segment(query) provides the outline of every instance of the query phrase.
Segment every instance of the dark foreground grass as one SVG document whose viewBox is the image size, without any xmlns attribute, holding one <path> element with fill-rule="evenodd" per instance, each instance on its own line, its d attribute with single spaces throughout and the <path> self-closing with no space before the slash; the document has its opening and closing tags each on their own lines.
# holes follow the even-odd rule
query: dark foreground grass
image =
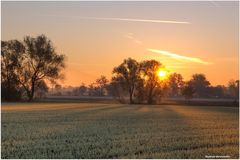
<svg viewBox="0 0 240 160">
<path fill-rule="evenodd" d="M 36 104 L 2 104 L 2 133 L 1 154 L 2 158 L 205 158 L 205 156 L 225 156 L 225 158 L 239 158 L 238 129 L 238 113 L 239 111 L 237 107 L 192 106 L 164 105 L 153 105 L 155 106 L 143 105 L 109 104 L 73 103 L 56 104 L 52 103 Z"/>
</svg>

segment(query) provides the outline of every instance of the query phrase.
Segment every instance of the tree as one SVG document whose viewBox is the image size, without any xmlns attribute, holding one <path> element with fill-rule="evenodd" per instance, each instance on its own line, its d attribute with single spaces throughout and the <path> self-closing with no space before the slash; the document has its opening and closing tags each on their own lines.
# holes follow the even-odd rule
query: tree
<svg viewBox="0 0 240 160">
<path fill-rule="evenodd" d="M 72 91 L 72 95 L 77 96 L 79 95 L 79 91 L 78 87 L 74 88 Z"/>
<path fill-rule="evenodd" d="M 218 85 L 216 86 L 210 86 L 208 91 L 210 96 L 214 98 L 224 98 L 226 94 L 225 91 L 226 93 L 226 87 L 222 85 Z"/>
<path fill-rule="evenodd" d="M 104 92 L 104 88 L 105 90 L 108 83 L 109 82 L 105 76 L 101 75 L 101 77 L 97 79 L 96 80 L 96 84 L 99 89 L 99 95 L 102 96 L 104 95 L 103 90 Z"/>
<path fill-rule="evenodd" d="M 13 94 L 17 94 L 23 89 L 30 102 L 34 98 L 34 94 L 39 84 L 47 83 L 45 81 L 53 82 L 62 77 L 61 71 L 64 67 L 64 56 L 56 53 L 51 41 L 44 35 L 39 36 L 34 38 L 28 36 L 24 38 L 24 41 L 22 42 L 15 40 L 10 41 L 6 42 L 2 42 L 1 63 L 2 70 L 1 73 L 2 79 L 1 77 L 2 83 L 5 86 L 3 90 L 5 96 L 10 97 L 15 95 Z"/>
<path fill-rule="evenodd" d="M 130 58 L 123 60 L 123 63 L 113 69 L 114 78 L 113 76 L 112 80 L 113 81 L 121 86 L 122 88 L 123 89 L 128 91 L 130 104 L 134 103 L 133 96 L 134 91 L 136 87 L 136 84 L 139 78 L 139 65 L 137 61 L 131 58 Z"/>
<path fill-rule="evenodd" d="M 115 80 L 114 81 L 110 81 L 112 82 L 110 83 L 108 88 L 108 92 L 110 92 L 115 99 L 116 99 L 121 103 L 126 103 L 126 101 L 124 95 L 127 95 L 128 93 L 128 91 L 122 87 L 124 87 L 124 85 L 120 82 L 122 81 Z"/>
<path fill-rule="evenodd" d="M 147 96 L 145 91 L 146 87 L 145 89 L 145 83 L 144 79 L 140 78 L 142 79 L 139 79 L 136 85 L 136 91 L 135 89 L 134 95 L 136 99 L 137 103 L 144 103 L 144 102 L 147 98 Z"/>
<path fill-rule="evenodd" d="M 98 95 L 97 92 L 97 88 L 95 83 L 91 83 L 88 87 L 88 95 L 90 96 L 94 96 Z"/>
<path fill-rule="evenodd" d="M 25 50 L 23 54 L 23 58 L 18 68 L 17 67 L 18 80 L 26 92 L 28 97 L 28 100 L 31 101 L 33 100 L 35 91 L 36 89 L 36 84 L 41 81 L 44 81 L 49 80 L 54 81 L 62 77 L 61 71 L 64 67 L 64 55 L 57 54 L 53 46 L 51 41 L 44 35 L 40 35 L 35 38 L 27 36 L 24 39 L 23 43 Z"/>
<path fill-rule="evenodd" d="M 230 80 L 228 83 L 228 90 L 231 97 L 233 97 L 235 102 L 237 102 L 237 101 L 239 97 L 239 80 L 234 81 L 236 80 Z"/>
<path fill-rule="evenodd" d="M 56 93 L 51 93 L 57 95 L 58 96 L 62 95 L 62 91 L 61 93 L 62 89 L 62 86 L 59 84 L 55 84 L 55 89 Z"/>
<path fill-rule="evenodd" d="M 78 87 L 74 87 L 72 91 L 73 95 L 77 96 L 81 95 L 79 96 L 83 96 L 86 92 L 88 88 L 87 89 L 87 85 L 86 87 L 84 83 L 83 83 Z"/>
<path fill-rule="evenodd" d="M 236 100 L 239 100 L 239 80 L 236 80 Z"/>
<path fill-rule="evenodd" d="M 193 99 L 193 95 L 195 92 L 194 88 L 190 82 L 187 82 L 184 86 L 182 90 L 182 94 L 189 103 L 189 101 L 192 97 Z"/>
<path fill-rule="evenodd" d="M 206 78 L 204 74 L 194 74 L 192 77 L 192 78 L 189 82 L 192 87 L 194 88 L 196 96 L 201 97 L 207 97 L 208 95 L 208 89 L 210 85 L 210 83 Z"/>
<path fill-rule="evenodd" d="M 23 57 L 22 55 L 25 50 L 23 45 L 19 41 L 15 40 L 10 40 L 12 41 L 2 41 L 1 44 L 1 91 L 2 99 L 8 101 L 13 101 L 20 100 L 21 98 L 22 93 L 19 81 L 17 76 L 18 76 L 16 72 L 17 69 L 20 65 L 20 63 Z"/>
<path fill-rule="evenodd" d="M 145 92 L 146 94 L 147 92 L 147 100 L 148 104 L 152 104 L 153 103 L 153 99 L 160 95 L 161 91 L 161 83 L 159 78 L 157 74 L 159 68 L 163 67 L 161 63 L 155 60 L 148 60 L 140 63 L 140 74 L 142 78 L 143 80 L 144 78 Z"/>
<path fill-rule="evenodd" d="M 177 73 L 174 73 L 170 75 L 168 79 L 168 82 L 170 90 L 170 95 L 172 96 L 176 96 L 180 95 L 181 90 L 184 84 L 182 75 Z"/>
<path fill-rule="evenodd" d="M 110 96 L 114 96 L 115 92 L 114 94 L 115 90 L 112 82 L 110 81 L 106 86 L 107 95 Z"/>
<path fill-rule="evenodd" d="M 42 81 L 38 81 L 36 84 L 36 90 L 35 88 L 36 92 L 35 90 L 36 93 L 36 97 L 41 98 L 43 98 L 45 95 L 47 91 L 48 93 L 48 89 L 49 89 L 46 83 L 44 82 L 46 81 L 40 80 Z"/>
<path fill-rule="evenodd" d="M 87 88 L 83 82 L 79 88 L 78 87 L 79 93 L 81 96 L 85 94 L 87 90 Z"/>
<path fill-rule="evenodd" d="M 60 84 L 55 84 L 55 90 L 57 91 L 61 91 L 62 87 Z"/>
</svg>

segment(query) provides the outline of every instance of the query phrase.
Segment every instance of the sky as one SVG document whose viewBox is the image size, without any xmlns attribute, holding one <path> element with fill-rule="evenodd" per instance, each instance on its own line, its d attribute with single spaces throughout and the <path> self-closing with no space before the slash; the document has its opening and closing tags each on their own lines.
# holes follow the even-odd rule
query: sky
<svg viewBox="0 0 240 160">
<path fill-rule="evenodd" d="M 238 2 L 211 1 L 165 2 L 167 1 L 149 2 L 76 2 L 2 2 L 1 19 L 1 36 L 2 40 L 10 40 L 14 39 L 23 40 L 24 36 L 30 35 L 34 37 L 44 33 L 52 42 L 58 53 L 66 55 L 66 59 L 65 80 L 61 82 L 63 86 L 78 86 L 82 83 L 89 84 L 102 75 L 110 79 L 112 75 L 112 71 L 114 67 L 122 63 L 123 59 L 130 57 L 140 61 L 154 59 L 160 61 L 171 73 L 176 72 L 182 74 L 185 80 L 189 80 L 194 73 L 204 73 L 212 85 L 227 84 L 230 79 L 238 79 L 238 62 L 239 64 L 238 49 L 238 24 Z"/>
</svg>

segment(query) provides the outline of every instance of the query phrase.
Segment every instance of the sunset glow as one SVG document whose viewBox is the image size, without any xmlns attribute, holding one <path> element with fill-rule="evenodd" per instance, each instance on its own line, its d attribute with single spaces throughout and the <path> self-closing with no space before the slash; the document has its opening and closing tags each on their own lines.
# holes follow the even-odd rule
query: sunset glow
<svg viewBox="0 0 240 160">
<path fill-rule="evenodd" d="M 229 79 L 238 79 L 238 16 L 238 5 L 234 2 L 218 2 L 218 8 L 210 2 L 173 2 L 169 3 L 164 1 L 148 2 L 83 2 L 22 2 L 2 2 L 2 40 L 6 41 L 14 39 L 23 40 L 23 37 L 28 35 L 33 36 L 44 34 L 53 42 L 56 52 L 66 55 L 66 68 L 64 71 L 65 79 L 59 83 L 64 86 L 79 86 L 81 83 L 90 84 L 101 75 L 105 75 L 110 80 L 112 76 L 112 70 L 126 58 L 130 57 L 140 62 L 141 61 L 153 59 L 158 61 L 172 71 L 179 73 L 183 76 L 184 80 L 189 80 L 195 72 L 204 73 L 209 80 L 214 85 L 228 84 Z"/>
<path fill-rule="evenodd" d="M 24 1 L 2 0 L 1 5 L 1 114 L 1 158 L 6 159 L 155 159 L 239 159 L 239 78 L 239 0 L 230 1 L 211 0 L 199 1 L 85 1 L 38 1 L 34 0 Z"/>
</svg>

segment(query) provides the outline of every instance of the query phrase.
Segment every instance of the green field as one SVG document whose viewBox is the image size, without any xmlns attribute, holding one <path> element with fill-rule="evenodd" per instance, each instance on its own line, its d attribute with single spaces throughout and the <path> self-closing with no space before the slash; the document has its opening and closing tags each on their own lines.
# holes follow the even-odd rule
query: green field
<svg viewBox="0 0 240 160">
<path fill-rule="evenodd" d="M 26 104 L 2 104 L 1 153 L 2 158 L 205 158 L 205 156 L 228 156 L 228 158 L 239 158 L 239 132 L 239 123 L 238 116 L 239 111 L 238 107 L 196 106 L 164 105 L 138 105 L 116 104 L 76 103 L 38 103 Z"/>
</svg>

